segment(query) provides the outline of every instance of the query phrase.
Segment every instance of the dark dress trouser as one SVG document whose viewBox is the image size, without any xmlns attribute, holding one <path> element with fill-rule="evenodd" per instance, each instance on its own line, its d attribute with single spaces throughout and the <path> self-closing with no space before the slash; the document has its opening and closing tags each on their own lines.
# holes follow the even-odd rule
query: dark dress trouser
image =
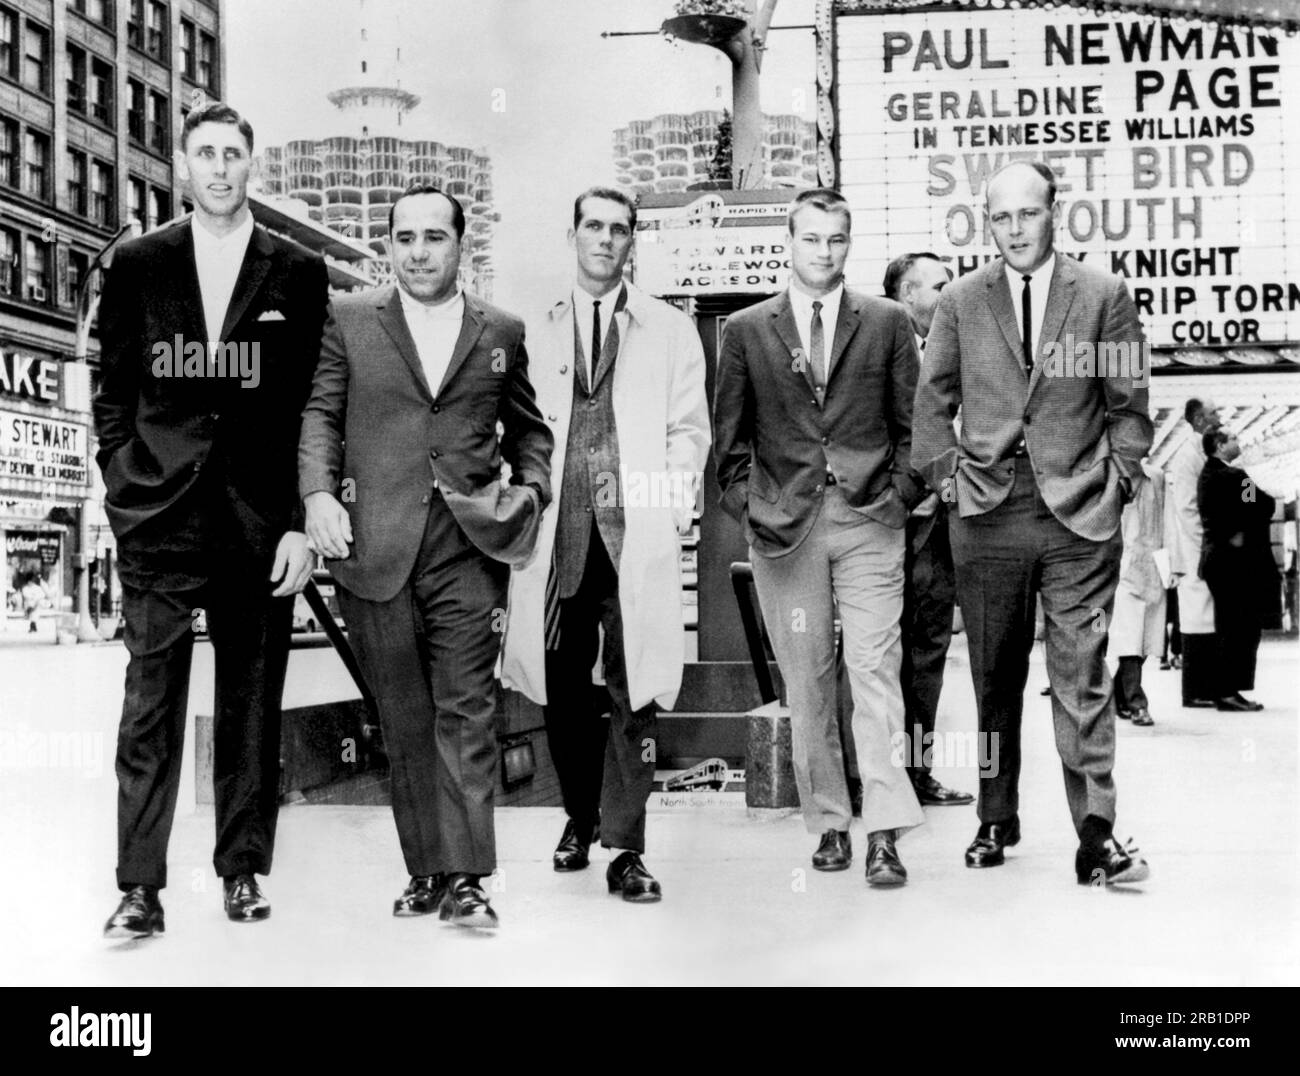
<svg viewBox="0 0 1300 1076">
<path fill-rule="evenodd" d="M 645 848 L 646 803 L 653 786 L 657 729 L 657 706 L 653 702 L 635 711 L 630 707 L 616 572 L 593 522 L 585 569 L 577 593 L 560 602 L 560 639 L 558 649 L 546 653 L 547 704 L 545 711 L 548 742 L 560 782 L 566 812 L 583 831 L 589 830 L 599 814 L 602 846 L 643 852 Z M 598 628 L 604 631 L 603 670 L 613 707 L 607 722 L 597 709 L 591 678 L 600 642 Z"/>
<path fill-rule="evenodd" d="M 956 599 L 956 588 L 946 509 L 941 504 L 932 519 L 909 518 L 907 526 L 908 547 L 906 563 L 903 620 L 904 643 L 901 676 L 906 712 L 906 728 L 910 743 L 907 759 L 925 758 L 925 748 L 934 733 L 947 655 L 951 640 Z M 923 763 L 908 768 L 916 775 L 930 774 L 930 765 Z M 916 547 L 917 534 L 928 526 L 928 533 Z"/>
<path fill-rule="evenodd" d="M 1119 533 L 1104 541 L 1090 541 L 1074 534 L 1053 516 L 1039 494 L 1028 457 L 1016 458 L 1014 487 L 1002 504 L 986 514 L 962 518 L 956 510 L 949 513 L 958 597 L 966 627 L 983 750 L 994 762 L 980 779 L 978 813 L 981 822 L 1005 822 L 1018 812 L 1021 718 L 1034 633 L 1035 595 L 1041 596 L 1045 615 L 1046 650 L 1056 744 L 1064 772 L 1067 799 L 1076 831 L 1089 814 L 1113 823 L 1115 811 L 1113 771 L 1115 714 L 1111 679 L 1105 661 L 1107 635 L 1118 579 L 1121 544 Z"/>
<path fill-rule="evenodd" d="M 392 599 L 380 603 L 359 598 L 340 585 L 337 592 L 349 639 L 377 705 L 389 763 L 393 813 L 407 871 L 412 876 L 459 872 L 483 877 L 496 870 L 496 855 L 493 813 L 497 752 L 494 722 L 497 694 L 494 672 L 503 622 L 509 567 L 487 557 L 471 544 L 440 496 L 433 498 L 416 564 L 408 581 Z"/>
<path fill-rule="evenodd" d="M 209 583 L 194 588 L 130 582 L 129 570 L 123 576 L 124 640 L 129 656 L 115 767 L 118 779 L 118 885 L 124 890 L 138 884 L 164 887 L 167 881 L 166 855 L 179 788 L 193 642 L 193 609 L 204 607 L 214 652 L 215 684 L 213 763 L 216 831 L 214 867 L 221 876 L 270 872 L 279 797 L 281 703 L 288 655 L 293 598 L 271 599 L 270 562 L 213 556 Z"/>
</svg>

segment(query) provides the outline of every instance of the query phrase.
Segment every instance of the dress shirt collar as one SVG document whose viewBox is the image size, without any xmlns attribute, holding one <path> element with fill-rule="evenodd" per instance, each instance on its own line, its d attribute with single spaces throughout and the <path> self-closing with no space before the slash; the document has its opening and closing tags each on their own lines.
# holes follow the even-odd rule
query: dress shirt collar
<svg viewBox="0 0 1300 1076">
<path fill-rule="evenodd" d="M 200 223 L 197 213 L 191 217 L 191 228 L 196 251 L 204 255 L 220 256 L 228 254 L 232 250 L 244 251 L 252 236 L 255 222 L 251 211 L 246 214 L 244 221 L 226 236 L 217 236 Z"/>
<path fill-rule="evenodd" d="M 442 303 L 433 305 L 424 303 L 409 294 L 398 284 L 397 289 L 404 314 L 409 324 L 417 322 L 422 323 L 441 321 L 461 321 L 464 315 L 464 291 L 458 288 L 452 297 Z"/>
<path fill-rule="evenodd" d="M 1057 257 L 1054 250 L 1045 262 L 1030 274 L 1031 293 L 1035 298 L 1035 305 L 1037 305 L 1037 296 L 1046 297 L 1054 271 Z M 1025 275 L 1004 263 L 1004 267 L 1008 284 L 1018 304 L 1023 290 Z"/>
<path fill-rule="evenodd" d="M 826 332 L 833 335 L 845 289 L 842 281 L 833 290 L 815 299 L 792 283 L 789 288 L 789 297 L 797 322 L 805 331 L 811 323 L 812 315 L 812 305 L 814 301 L 822 303 L 821 311 L 823 326 Z"/>
</svg>

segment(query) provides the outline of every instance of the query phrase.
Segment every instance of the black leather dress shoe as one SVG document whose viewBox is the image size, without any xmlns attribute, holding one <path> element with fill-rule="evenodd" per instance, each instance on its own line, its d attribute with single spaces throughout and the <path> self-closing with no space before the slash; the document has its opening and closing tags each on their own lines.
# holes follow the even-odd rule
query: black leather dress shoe
<svg viewBox="0 0 1300 1076">
<path fill-rule="evenodd" d="M 1131 711 L 1117 708 L 1116 715 L 1119 720 L 1130 720 L 1133 716 Z"/>
<path fill-rule="evenodd" d="M 850 865 L 852 856 L 850 836 L 849 832 L 830 829 L 823 833 L 819 846 L 812 857 L 812 864 L 815 869 L 822 871 L 838 871 L 847 869 Z"/>
<path fill-rule="evenodd" d="M 1238 692 L 1234 696 L 1234 698 L 1247 706 L 1251 712 L 1256 712 L 1261 711 L 1265 708 L 1263 704 L 1246 698 L 1245 696 Z"/>
<path fill-rule="evenodd" d="M 454 873 L 447 876 L 446 885 L 439 907 L 439 917 L 441 921 L 448 921 L 458 926 L 485 929 L 495 929 L 499 924 L 497 915 L 488 902 L 488 898 L 480 885 L 478 876 L 464 873 Z"/>
<path fill-rule="evenodd" d="M 907 873 L 897 854 L 895 846 L 895 830 L 874 831 L 868 835 L 868 848 L 866 862 L 866 881 L 870 886 L 895 886 L 904 884 L 907 879 Z"/>
<path fill-rule="evenodd" d="M 573 819 L 569 818 L 553 855 L 553 869 L 558 872 L 569 872 L 585 869 L 589 864 L 589 847 L 599 830 L 595 829 L 586 835 L 582 834 Z"/>
<path fill-rule="evenodd" d="M 625 851 L 611 861 L 606 874 L 607 885 L 610 893 L 620 893 L 623 900 L 638 903 L 658 902 L 662 896 L 660 883 L 647 871 L 640 857 L 636 852 Z"/>
<path fill-rule="evenodd" d="M 138 885 L 127 890 L 123 895 L 117 908 L 104 927 L 104 936 L 108 938 L 141 938 L 164 933 L 164 912 L 159 900 L 157 887 Z"/>
<path fill-rule="evenodd" d="M 1214 699 L 1194 698 L 1192 699 L 1184 699 L 1182 702 L 1182 708 L 1214 708 L 1216 704 Z"/>
<path fill-rule="evenodd" d="M 1149 877 L 1149 865 L 1138 854 L 1139 850 L 1129 842 L 1127 847 L 1121 847 L 1112 834 L 1098 845 L 1090 848 L 1081 846 L 1076 855 L 1076 875 L 1078 883 L 1084 885 L 1106 885 L 1141 882 Z"/>
<path fill-rule="evenodd" d="M 948 788 L 942 785 L 928 773 L 919 773 L 912 777 L 913 787 L 919 803 L 924 806 L 929 805 L 965 805 L 974 802 L 974 796 L 968 793 Z"/>
<path fill-rule="evenodd" d="M 1020 839 L 1019 817 L 1013 816 L 1010 820 L 990 823 L 982 823 L 977 832 L 977 836 L 965 852 L 965 862 L 968 867 L 975 868 L 993 867 L 1005 863 L 1004 847 L 1016 845 Z"/>
<path fill-rule="evenodd" d="M 1215 707 L 1218 711 L 1239 712 L 1254 712 L 1255 706 L 1239 695 L 1235 695 L 1216 700 Z"/>
<path fill-rule="evenodd" d="M 1139 727 L 1152 726 L 1154 722 L 1148 710 L 1144 707 L 1140 707 L 1133 711 L 1131 716 L 1132 724 Z"/>
<path fill-rule="evenodd" d="M 438 909 L 444 890 L 444 882 L 441 874 L 428 876 L 412 876 L 408 885 L 403 893 L 394 903 L 393 914 L 398 917 L 411 917 L 429 915 Z"/>
<path fill-rule="evenodd" d="M 270 903 L 261 892 L 253 874 L 240 874 L 224 879 L 224 905 L 226 914 L 229 919 L 236 922 L 249 922 L 267 919 L 271 913 Z"/>
</svg>

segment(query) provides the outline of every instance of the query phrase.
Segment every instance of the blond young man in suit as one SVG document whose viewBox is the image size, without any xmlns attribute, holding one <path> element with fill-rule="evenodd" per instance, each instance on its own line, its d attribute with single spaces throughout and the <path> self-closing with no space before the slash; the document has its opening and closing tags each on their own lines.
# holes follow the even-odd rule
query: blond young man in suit
<svg viewBox="0 0 1300 1076">
<path fill-rule="evenodd" d="M 509 564 L 526 562 L 534 546 L 540 513 L 550 499 L 551 435 L 535 404 L 521 320 L 459 289 L 457 279 L 465 214 L 457 201 L 433 186 L 408 189 L 392 206 L 388 243 L 398 285 L 333 300 L 313 390 L 304 415 L 298 463 L 308 538 L 331 562 L 344 620 L 368 685 L 376 699 L 391 766 L 394 817 L 411 882 L 394 904 L 395 916 L 432 914 L 461 926 L 494 928 L 498 920 L 479 881 L 496 868 L 493 808 L 496 757 L 494 668 L 498 654 Z M 503 460 L 511 465 L 511 485 L 500 485 Z"/>
<path fill-rule="evenodd" d="M 987 213 L 1001 257 L 945 288 L 936 309 L 916 398 L 913 462 L 956 509 L 949 514 L 959 601 L 967 629 L 980 732 L 993 763 L 980 777 L 978 834 L 965 853 L 968 867 L 992 867 L 1004 863 L 1004 848 L 1019 842 L 1020 723 L 1034 629 L 1035 596 L 1042 598 L 1054 725 L 1070 810 L 1080 843 L 1074 867 L 1080 884 L 1141 881 L 1148 864 L 1113 838 L 1115 704 L 1104 652 L 1119 571 L 1121 509 L 1145 478 L 1141 464 L 1153 437 L 1147 406 L 1145 341 L 1135 308 L 1121 279 L 1054 252 L 1054 230 L 1060 214 L 1053 173 L 1040 163 L 1015 162 L 993 174 L 987 188 Z M 961 408 L 960 438 L 952 421 Z"/>
<path fill-rule="evenodd" d="M 745 526 L 762 613 L 789 693 L 794 771 L 806 828 L 822 837 L 812 863 L 816 870 L 846 870 L 851 863 L 851 810 L 838 723 L 833 620 L 838 607 L 854 710 L 852 728 L 864 790 L 862 815 L 868 834 L 867 882 L 879 886 L 903 884 L 907 876 L 896 849 L 897 835 L 925 820 L 905 768 L 891 760 L 904 729 L 904 703 L 899 681 L 906 520 L 925 489 L 910 467 L 911 411 L 918 362 L 911 324 L 901 305 L 846 289 L 843 276 L 850 245 L 851 215 L 845 199 L 835 191 L 812 190 L 799 193 L 789 212 L 793 273 L 788 291 L 731 316 L 723 337 L 715 393 L 715 458 L 724 509 Z"/>
</svg>

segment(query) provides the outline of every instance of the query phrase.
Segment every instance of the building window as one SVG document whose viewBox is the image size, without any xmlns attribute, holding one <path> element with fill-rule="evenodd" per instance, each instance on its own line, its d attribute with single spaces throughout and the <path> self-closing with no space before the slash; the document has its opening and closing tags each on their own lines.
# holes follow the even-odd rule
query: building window
<svg viewBox="0 0 1300 1076">
<path fill-rule="evenodd" d="M 0 228 L 0 295 L 12 295 L 16 292 L 18 278 L 19 242 L 18 234 L 10 229 Z"/>
<path fill-rule="evenodd" d="M 19 72 L 19 50 L 18 46 L 19 30 L 19 23 L 17 14 L 8 8 L 0 7 L 0 75 L 17 80 Z"/>
<path fill-rule="evenodd" d="M 25 149 L 24 193 L 33 198 L 44 200 L 48 199 L 49 151 L 50 141 L 48 136 L 29 130 L 26 134 Z"/>
<path fill-rule="evenodd" d="M 90 257 L 87 253 L 75 250 L 70 250 L 68 256 L 68 289 L 71 300 L 75 307 L 80 294 L 80 290 L 87 277 L 89 270 Z"/>
<path fill-rule="evenodd" d="M 87 109 L 87 58 L 84 50 L 70 43 L 67 46 L 68 73 L 67 86 L 68 109 L 85 114 Z"/>
<path fill-rule="evenodd" d="M 166 62 L 168 45 L 167 27 L 168 23 L 168 10 L 165 4 L 152 0 L 148 2 L 148 22 L 145 51 L 158 60 Z"/>
<path fill-rule="evenodd" d="M 19 186 L 19 129 L 15 121 L 0 116 L 0 183 L 15 188 Z"/>
<path fill-rule="evenodd" d="M 116 126 L 115 120 L 114 87 L 115 80 L 113 66 L 106 61 L 92 57 L 91 64 L 90 93 L 90 113 L 93 119 L 111 128 Z"/>
<path fill-rule="evenodd" d="M 167 154 L 169 147 L 169 105 L 167 97 L 152 90 L 149 94 L 149 107 L 147 131 L 147 143 L 150 148 L 162 154 Z"/>
<path fill-rule="evenodd" d="M 80 14 L 101 25 L 112 28 L 113 24 L 113 10 L 111 0 L 71 0 L 71 7 Z"/>
<path fill-rule="evenodd" d="M 134 79 L 128 79 L 128 92 L 129 96 L 128 113 L 128 133 L 131 138 L 141 143 L 145 142 L 145 128 L 146 124 L 145 105 L 145 90 L 142 83 Z"/>
<path fill-rule="evenodd" d="M 138 223 L 143 232 L 145 226 L 145 210 L 146 186 L 145 181 L 131 175 L 128 179 L 128 220 L 132 220 Z"/>
<path fill-rule="evenodd" d="M 148 207 L 147 228 L 151 230 L 166 222 L 170 217 L 170 207 L 171 201 L 169 193 L 158 188 L 151 188 L 149 195 Z"/>
<path fill-rule="evenodd" d="M 207 88 L 213 90 L 214 94 L 218 92 L 216 53 L 217 49 L 216 39 L 209 34 L 200 31 L 199 40 L 198 81 Z"/>
<path fill-rule="evenodd" d="M 86 155 L 80 151 L 69 149 L 67 153 L 68 165 L 68 211 L 81 215 L 86 215 L 88 188 Z"/>
<path fill-rule="evenodd" d="M 22 81 L 27 88 L 42 93 L 49 93 L 49 43 L 50 39 L 48 31 L 28 21 L 26 28 L 24 64 Z"/>
<path fill-rule="evenodd" d="M 113 190 L 113 170 L 111 166 L 95 160 L 91 168 L 91 192 L 90 217 L 96 223 L 106 228 L 115 226 L 115 210 Z"/>
<path fill-rule="evenodd" d="M 49 253 L 45 244 L 29 236 L 25 244 L 25 272 L 24 277 L 26 298 L 34 302 L 44 303 L 49 301 Z"/>
<path fill-rule="evenodd" d="M 196 26 L 187 19 L 182 18 L 180 22 L 180 63 L 182 74 L 191 79 L 195 79 L 197 75 L 196 36 Z"/>
<path fill-rule="evenodd" d="M 136 48 L 143 48 L 144 36 L 144 12 L 145 0 L 129 0 L 129 5 L 127 27 L 127 36 L 129 45 Z"/>
</svg>

